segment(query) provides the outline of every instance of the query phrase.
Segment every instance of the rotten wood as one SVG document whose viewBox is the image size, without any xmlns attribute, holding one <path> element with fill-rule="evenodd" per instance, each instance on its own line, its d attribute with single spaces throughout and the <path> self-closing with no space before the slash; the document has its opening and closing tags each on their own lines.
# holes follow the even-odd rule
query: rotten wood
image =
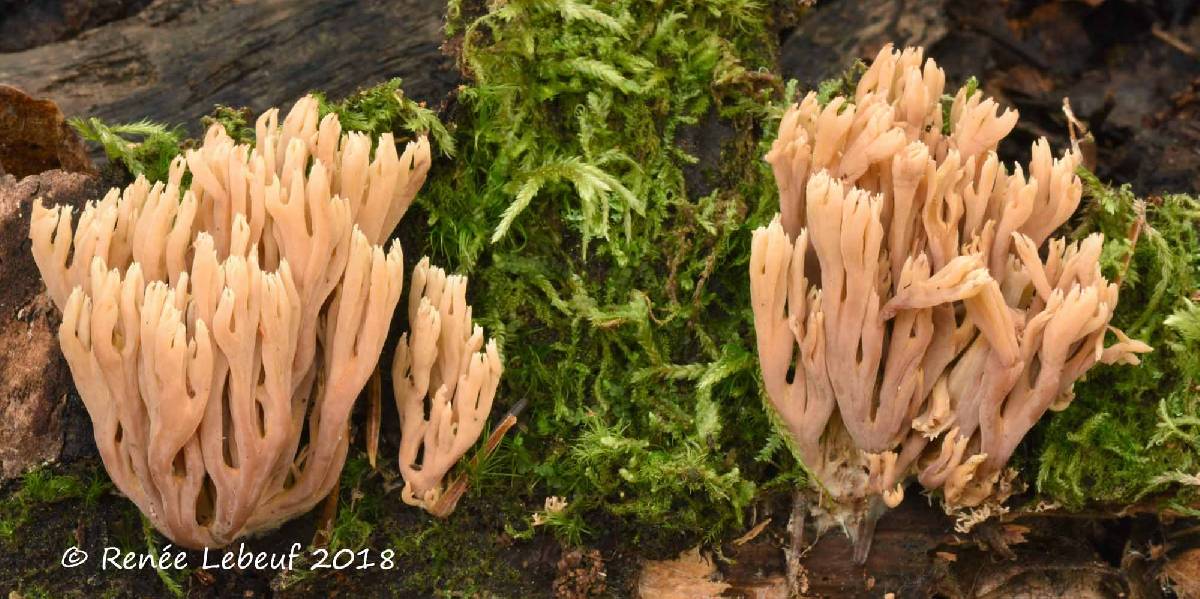
<svg viewBox="0 0 1200 599">
<path fill-rule="evenodd" d="M 0 81 L 22 88 L 32 96 L 52 98 L 68 116 L 95 116 L 120 123 L 144 118 L 188 126 L 193 135 L 199 131 L 199 120 L 217 104 L 248 107 L 257 113 L 273 106 L 286 106 L 310 90 L 325 90 L 332 98 L 347 95 L 359 88 L 400 76 L 408 96 L 437 106 L 459 80 L 451 59 L 440 52 L 444 3 L 418 0 L 261 0 L 253 2 L 229 2 L 221 0 L 157 0 L 133 16 L 96 27 L 72 39 L 0 55 Z"/>
<path fill-rule="evenodd" d="M 53 101 L 29 96 L 19 89 L 0 83 L 0 175 L 9 174 L 21 178 L 56 169 L 95 175 L 95 169 L 80 138 L 66 122 L 65 116 Z"/>
<path fill-rule="evenodd" d="M 1110 511 L 1097 518 L 1055 510 L 1015 511 L 977 526 L 969 533 L 955 532 L 954 520 L 943 512 L 938 504 L 916 495 L 881 517 L 866 565 L 855 565 L 850 540 L 839 530 L 830 530 L 812 540 L 812 528 L 797 547 L 794 527 L 776 523 L 745 544 L 727 543 L 721 548 L 719 565 L 724 579 L 733 585 L 723 596 L 753 598 L 783 577 L 796 597 L 877 598 L 890 593 L 897 598 L 999 599 L 1006 597 L 1097 597 L 1161 599 L 1168 580 L 1194 584 L 1200 552 L 1200 530 L 1195 519 L 1179 518 L 1167 522 L 1146 511 L 1122 516 Z"/>
</svg>

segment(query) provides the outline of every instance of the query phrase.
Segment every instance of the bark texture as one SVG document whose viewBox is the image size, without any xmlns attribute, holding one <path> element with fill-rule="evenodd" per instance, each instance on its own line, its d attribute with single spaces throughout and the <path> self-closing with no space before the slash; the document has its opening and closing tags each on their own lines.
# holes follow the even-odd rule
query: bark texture
<svg viewBox="0 0 1200 599">
<path fill-rule="evenodd" d="M 250 107 L 255 114 L 275 105 L 289 104 L 307 92 L 319 89 L 336 98 L 392 77 L 403 77 L 408 96 L 437 104 L 459 80 L 451 60 L 440 52 L 444 4 L 419 0 L 272 0 L 238 3 L 215 0 L 157 0 L 131 17 L 90 29 L 75 38 L 0 56 L 0 81 L 17 86 L 34 96 L 51 98 L 70 116 L 96 116 L 121 123 L 146 118 L 189 127 L 191 133 L 199 133 L 199 118 L 209 113 L 215 104 Z"/>
</svg>

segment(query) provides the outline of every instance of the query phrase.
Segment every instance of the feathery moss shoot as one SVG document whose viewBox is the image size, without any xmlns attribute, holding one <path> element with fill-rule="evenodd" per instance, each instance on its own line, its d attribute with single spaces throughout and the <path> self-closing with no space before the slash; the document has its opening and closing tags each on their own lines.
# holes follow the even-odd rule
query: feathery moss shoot
<svg viewBox="0 0 1200 599">
<path fill-rule="evenodd" d="M 121 124 L 108 124 L 96 117 L 86 119 L 72 118 L 68 122 L 85 141 L 97 144 L 101 147 L 110 163 L 122 165 L 132 176 L 143 175 L 151 181 L 166 181 L 171 160 L 182 152 L 183 133 L 181 128 L 173 128 L 147 120 Z"/>
</svg>

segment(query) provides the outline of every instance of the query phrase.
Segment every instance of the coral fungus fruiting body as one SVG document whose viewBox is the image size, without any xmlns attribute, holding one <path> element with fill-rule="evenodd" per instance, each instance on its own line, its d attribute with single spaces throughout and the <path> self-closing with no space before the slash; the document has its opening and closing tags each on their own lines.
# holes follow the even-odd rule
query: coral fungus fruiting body
<svg viewBox="0 0 1200 599">
<path fill-rule="evenodd" d="M 241 536 L 272 528 L 310 509 L 335 486 L 347 453 L 349 417 L 354 401 L 376 366 L 403 282 L 400 244 L 382 248 L 423 182 L 430 164 L 429 144 L 422 136 L 398 155 L 391 134 L 374 141 L 361 133 L 343 133 L 335 114 L 320 119 L 315 98 L 299 100 L 280 127 L 275 109 L 258 119 L 254 146 L 236 144 L 218 124 L 209 129 L 202 146 L 173 161 L 168 181 L 151 185 L 143 178 L 88 205 L 72 228 L 70 208 L 35 206 L 30 231 L 34 256 L 53 300 L 64 312 L 59 340 L 92 421 L 98 449 L 113 481 L 167 537 L 187 547 L 222 546 Z"/>
<path fill-rule="evenodd" d="M 917 48 L 897 51 L 887 45 L 864 74 L 852 99 L 837 97 L 822 106 L 814 92 L 786 112 L 768 159 L 780 192 L 780 216 L 754 233 L 750 271 L 757 343 L 765 387 L 796 454 L 821 490 L 814 512 L 823 526 L 842 525 L 856 538 L 858 559 L 865 559 L 875 518 L 904 499 L 904 483 L 913 475 L 926 489 L 939 490 L 948 508 L 972 508 L 1002 502 L 1011 488 L 1006 463 L 1020 440 L 1047 410 L 1065 408 L 1072 398 L 1072 384 L 1097 362 L 1137 364 L 1136 354 L 1150 348 L 1107 326 L 1117 301 L 1117 287 L 1101 276 L 1098 261 L 1102 240 L 1097 234 L 1073 245 L 1049 236 L 1073 214 L 1081 197 L 1077 150 L 1054 158 L 1045 139 L 1034 143 L 1029 168 L 1007 168 L 997 159 L 996 146 L 1014 127 L 1018 115 L 967 86 L 944 103 L 945 74 Z M 1118 342 L 1106 348 L 1103 341 L 1111 329 Z"/>
<path fill-rule="evenodd" d="M 473 324 L 471 306 L 466 303 L 467 278 L 460 275 L 447 276 L 442 269 L 430 266 L 428 259 L 424 259 L 414 268 L 408 307 L 410 330 L 400 340 L 392 366 L 396 405 L 401 421 L 400 470 L 405 482 L 401 499 L 443 517 L 454 505 L 436 509 L 443 490 L 442 478 L 479 438 L 491 408 L 503 369 L 496 343 L 490 340 L 485 347 L 482 327 Z"/>
</svg>

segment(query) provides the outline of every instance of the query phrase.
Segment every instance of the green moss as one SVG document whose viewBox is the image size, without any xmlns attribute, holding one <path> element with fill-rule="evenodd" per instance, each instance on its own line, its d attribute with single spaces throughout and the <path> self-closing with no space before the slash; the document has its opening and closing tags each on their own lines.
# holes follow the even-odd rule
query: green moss
<svg viewBox="0 0 1200 599">
<path fill-rule="evenodd" d="M 341 476 L 339 507 L 325 546 L 331 555 L 343 550 L 366 551 L 376 567 L 361 570 L 354 568 L 339 571 L 337 577 L 328 576 L 328 570 L 312 570 L 314 547 L 309 547 L 294 570 L 279 573 L 272 586 L 285 593 L 324 596 L 345 588 L 369 588 L 378 596 L 463 597 L 483 596 L 528 597 L 541 596 L 548 584 L 523 570 L 519 563 L 538 560 L 531 556 L 529 543 L 514 547 L 512 538 L 505 534 L 503 523 L 521 520 L 526 509 L 515 494 L 495 494 L 497 481 L 481 470 L 479 480 L 485 487 L 473 486 L 450 519 L 440 520 L 400 501 L 397 473 L 386 468 L 372 470 L 363 454 L 351 455 Z"/>
<path fill-rule="evenodd" d="M 0 501 L 0 539 L 6 546 L 15 543 L 30 523 L 31 511 L 38 506 L 72 500 L 81 500 L 83 508 L 93 507 L 101 496 L 112 488 L 106 476 L 97 466 L 82 474 L 68 473 L 57 473 L 49 467 L 40 467 L 25 474 L 15 489 Z"/>
<path fill-rule="evenodd" d="M 404 141 L 406 136 L 428 133 L 443 156 L 454 156 L 454 139 L 433 110 L 404 96 L 401 79 L 392 79 L 382 84 L 362 90 L 337 102 L 330 102 L 322 92 L 314 92 L 318 100 L 322 117 L 331 112 L 336 113 L 344 130 L 365 132 L 376 136 L 389 131 L 400 135 L 397 141 Z M 100 146 L 111 164 L 121 165 L 131 176 L 144 175 L 150 182 L 167 180 L 171 161 L 186 148 L 199 142 L 185 137 L 184 129 L 146 120 L 130 123 L 107 123 L 95 117 L 85 119 L 73 118 L 68 121 L 84 140 Z M 219 123 L 237 143 L 253 144 L 255 140 L 254 116 L 248 108 L 218 105 L 200 121 L 204 128 Z"/>
<path fill-rule="evenodd" d="M 253 124 L 255 117 L 249 109 L 244 107 L 233 107 L 222 105 L 216 105 L 208 116 L 203 117 L 201 122 L 206 129 L 215 124 L 219 124 L 223 126 L 227 134 L 237 143 L 253 144 L 255 140 L 255 130 Z"/>
<path fill-rule="evenodd" d="M 737 525 L 761 482 L 778 472 L 770 460 L 756 461 L 770 428 L 761 403 L 746 280 L 750 230 L 770 218 L 775 192 L 759 146 L 763 123 L 777 113 L 784 86 L 771 73 L 776 47 L 770 6 L 745 0 L 633 1 L 516 0 L 482 7 L 474 3 L 452 4 L 448 31 L 459 33 L 460 63 L 468 78 L 451 113 L 459 153 L 453 163 L 437 163 L 419 199 L 431 229 L 430 250 L 436 259 L 471 274 L 475 315 L 501 343 L 506 363 L 502 405 L 527 396 L 526 428 L 502 448 L 500 457 L 535 510 L 544 494 L 565 497 L 585 522 L 562 530 L 601 530 L 615 518 L 636 539 L 659 535 L 716 538 Z"/>
<path fill-rule="evenodd" d="M 322 92 L 316 92 L 322 118 L 329 113 L 336 113 L 343 130 L 366 132 L 374 138 L 384 133 L 395 133 L 412 135 L 427 134 L 431 137 L 436 148 L 445 156 L 453 156 L 455 152 L 455 141 L 433 110 L 405 96 L 401 79 L 396 78 L 379 85 L 365 89 L 337 102 L 330 102 Z"/>
<path fill-rule="evenodd" d="M 184 586 L 192 572 L 191 568 L 176 570 L 159 568 L 158 559 L 160 552 L 158 545 L 158 535 L 149 519 L 142 515 L 141 519 L 142 525 L 142 534 L 145 544 L 146 553 L 154 557 L 154 568 L 157 576 L 168 593 L 174 597 L 180 598 L 185 597 Z"/>
<path fill-rule="evenodd" d="M 73 118 L 68 121 L 84 140 L 100 145 L 111 163 L 121 165 L 133 176 L 143 175 L 152 182 L 166 180 L 171 160 L 182 152 L 183 135 L 182 130 L 146 120 L 134 123 L 108 124 L 97 118 L 92 117 L 85 119 Z"/>
<path fill-rule="evenodd" d="M 466 518 L 452 518 L 447 520 L 430 519 L 417 528 L 407 528 L 392 532 L 388 537 L 391 546 L 395 549 L 397 557 L 407 567 L 404 578 L 399 581 L 399 591 L 441 596 L 472 597 L 495 593 L 502 589 L 522 586 L 523 573 L 502 558 L 503 548 L 492 542 L 481 542 L 479 531 L 468 524 Z"/>
<path fill-rule="evenodd" d="M 1200 399 L 1196 385 L 1200 378 L 1200 311 L 1190 299 L 1200 294 L 1200 202 L 1186 195 L 1169 195 L 1139 201 L 1128 187 L 1114 188 L 1105 186 L 1089 173 L 1083 172 L 1088 201 L 1075 237 L 1099 231 L 1107 237 L 1101 263 L 1107 277 L 1121 279 L 1121 297 L 1112 324 L 1154 346 L 1154 353 L 1143 356 L 1141 366 L 1098 366 L 1075 388 L 1077 397 L 1068 410 L 1054 416 L 1041 432 L 1043 442 L 1037 479 L 1040 492 L 1074 509 L 1089 503 L 1130 504 L 1153 493 L 1178 506 L 1197 500 L 1200 489 L 1186 478 L 1200 471 Z M 1130 238 L 1142 213 L 1145 219 L 1135 247 Z"/>
<path fill-rule="evenodd" d="M 827 105 L 832 98 L 839 97 L 854 99 L 858 82 L 868 69 L 867 64 L 861 60 L 856 60 L 848 69 L 839 76 L 825 80 L 818 85 L 817 96 L 818 103 L 823 106 Z"/>
<path fill-rule="evenodd" d="M 341 475 L 339 510 L 330 530 L 328 548 L 333 552 L 344 549 L 360 550 L 367 546 L 373 532 L 374 524 L 382 514 L 382 508 L 385 501 L 395 501 L 396 497 L 386 498 L 382 492 L 369 492 L 365 489 L 380 489 L 365 486 L 366 479 L 372 471 L 366 457 L 360 455 L 348 459 Z"/>
</svg>

